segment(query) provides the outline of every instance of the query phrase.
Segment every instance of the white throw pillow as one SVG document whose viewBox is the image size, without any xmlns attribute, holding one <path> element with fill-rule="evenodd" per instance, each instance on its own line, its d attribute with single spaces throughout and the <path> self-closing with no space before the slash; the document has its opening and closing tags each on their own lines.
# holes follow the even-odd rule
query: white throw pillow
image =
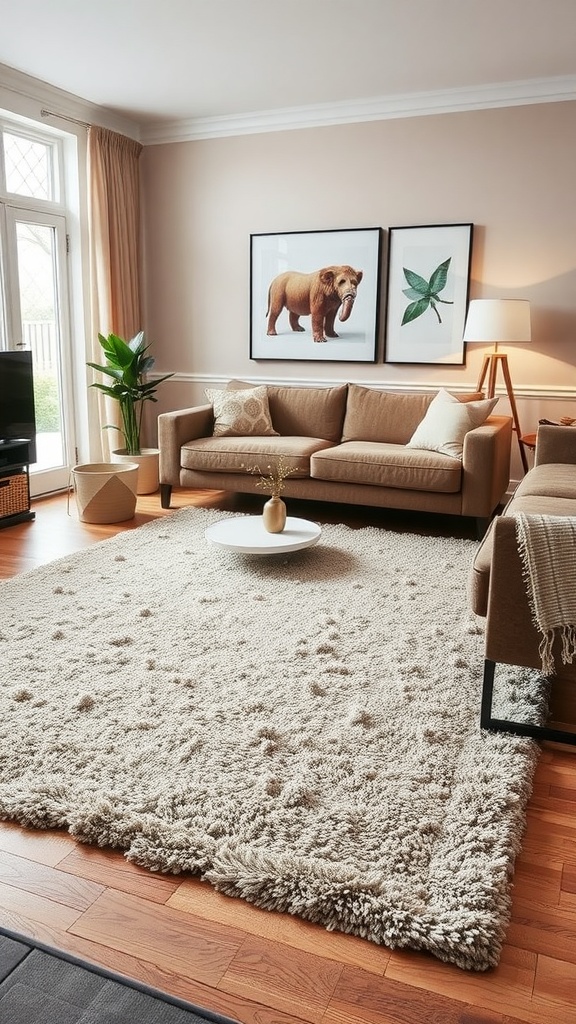
<svg viewBox="0 0 576 1024">
<path fill-rule="evenodd" d="M 468 431 L 481 425 L 490 414 L 498 401 L 498 397 L 470 402 L 461 402 L 442 388 L 432 401 L 424 418 L 419 425 L 406 447 L 438 452 L 462 460 L 464 437 Z"/>
<path fill-rule="evenodd" d="M 269 409 L 267 390 L 264 385 L 252 388 L 234 391 L 205 389 L 205 394 L 213 406 L 214 416 L 213 436 L 278 436 L 278 432 L 273 429 Z"/>
</svg>

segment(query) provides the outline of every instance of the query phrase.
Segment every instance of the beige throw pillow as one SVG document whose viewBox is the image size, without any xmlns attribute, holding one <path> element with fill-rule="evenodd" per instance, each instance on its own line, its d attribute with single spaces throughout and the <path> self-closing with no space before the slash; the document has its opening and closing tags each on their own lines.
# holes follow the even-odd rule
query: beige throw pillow
<svg viewBox="0 0 576 1024">
<path fill-rule="evenodd" d="M 269 409 L 267 391 L 265 385 L 236 391 L 205 389 L 205 394 L 213 406 L 214 418 L 213 436 L 278 436 L 278 432 L 273 429 Z"/>
<path fill-rule="evenodd" d="M 434 451 L 462 460 L 464 439 L 467 432 L 481 425 L 490 414 L 498 401 L 498 397 L 482 400 L 463 403 L 442 388 L 432 401 L 426 414 L 408 443 L 406 447 Z"/>
</svg>

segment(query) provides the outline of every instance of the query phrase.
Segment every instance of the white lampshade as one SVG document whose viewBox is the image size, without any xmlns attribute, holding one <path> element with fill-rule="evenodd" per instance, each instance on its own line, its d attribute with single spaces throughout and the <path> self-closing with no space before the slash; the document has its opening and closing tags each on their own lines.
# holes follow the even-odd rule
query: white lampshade
<svg viewBox="0 0 576 1024">
<path fill-rule="evenodd" d="M 465 326 L 464 341 L 474 343 L 526 343 L 531 341 L 530 304 L 528 300 L 518 299 L 479 299 L 470 301 Z"/>
</svg>

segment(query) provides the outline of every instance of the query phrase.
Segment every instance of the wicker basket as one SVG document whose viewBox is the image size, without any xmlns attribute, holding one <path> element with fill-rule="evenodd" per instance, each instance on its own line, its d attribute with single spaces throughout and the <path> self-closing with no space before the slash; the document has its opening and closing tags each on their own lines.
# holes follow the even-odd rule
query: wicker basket
<svg viewBox="0 0 576 1024">
<path fill-rule="evenodd" d="M 133 463 L 114 464 L 110 463 L 94 463 L 74 466 L 72 470 L 72 478 L 79 518 L 83 522 L 99 524 L 122 522 L 134 516 L 137 497 L 138 465 Z"/>
<path fill-rule="evenodd" d="M 30 504 L 29 496 L 28 477 L 26 472 L 21 472 L 0 478 L 0 518 L 16 515 L 28 511 Z"/>
</svg>

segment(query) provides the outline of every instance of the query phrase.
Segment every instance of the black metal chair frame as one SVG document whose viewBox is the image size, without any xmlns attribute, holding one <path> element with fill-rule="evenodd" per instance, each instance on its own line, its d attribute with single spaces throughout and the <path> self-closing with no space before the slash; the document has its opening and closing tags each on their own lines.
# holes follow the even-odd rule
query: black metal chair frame
<svg viewBox="0 0 576 1024">
<path fill-rule="evenodd" d="M 529 737 L 539 740 L 549 740 L 572 745 L 576 745 L 576 731 L 572 732 L 548 726 L 540 726 L 516 722 L 511 720 L 497 719 L 492 716 L 492 705 L 496 662 L 486 659 L 484 665 L 480 723 L 481 727 L 490 731 L 501 732 L 508 732 L 516 735 Z"/>
</svg>

